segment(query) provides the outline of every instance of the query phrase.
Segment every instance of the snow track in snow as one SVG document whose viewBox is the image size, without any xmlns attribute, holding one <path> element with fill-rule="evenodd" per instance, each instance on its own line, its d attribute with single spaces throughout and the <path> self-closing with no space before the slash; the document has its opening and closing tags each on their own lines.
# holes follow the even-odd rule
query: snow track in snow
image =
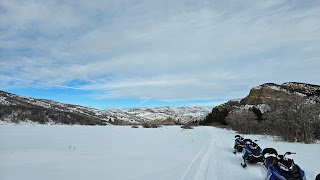
<svg viewBox="0 0 320 180">
<path fill-rule="evenodd" d="M 194 168 L 198 166 L 198 164 L 197 166 L 199 159 L 203 159 L 204 153 L 207 154 L 209 153 L 205 151 L 207 151 L 209 146 L 211 147 L 211 139 L 209 139 L 203 147 L 192 161 L 185 172 L 181 178 L 181 180 L 189 179 L 186 177 L 190 177 L 190 174 L 193 173 L 192 170 L 199 170 L 199 168 Z M 197 172 L 198 174 L 198 171 Z"/>
<path fill-rule="evenodd" d="M 235 155 L 232 153 L 233 149 L 232 150 L 233 135 L 229 136 L 221 136 L 221 133 L 214 133 L 210 134 L 211 137 L 195 157 L 182 177 L 181 180 L 201 180 L 224 179 L 231 179 L 246 180 L 250 179 L 254 180 L 263 179 L 260 170 L 260 164 L 248 164 L 248 167 L 245 169 L 240 165 L 242 157 L 242 153 L 238 153 Z M 221 130 L 217 129 L 217 131 L 224 131 L 226 130 Z"/>
</svg>

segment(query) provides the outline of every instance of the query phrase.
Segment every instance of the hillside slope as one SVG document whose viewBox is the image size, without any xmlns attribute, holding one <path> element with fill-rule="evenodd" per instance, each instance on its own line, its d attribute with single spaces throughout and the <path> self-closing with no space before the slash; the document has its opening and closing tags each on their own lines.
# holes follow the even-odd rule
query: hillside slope
<svg viewBox="0 0 320 180">
<path fill-rule="evenodd" d="M 167 125 L 175 124 L 186 123 L 203 119 L 210 111 L 210 109 L 205 107 L 170 107 L 148 108 L 119 109 L 101 110 L 70 104 L 66 104 L 44 99 L 37 99 L 29 97 L 23 97 L 2 91 L 0 91 L 0 120 L 4 121 L 18 123 L 16 122 L 29 120 L 40 123 L 49 123 L 53 124 L 57 123 L 64 124 L 74 124 L 97 125 L 105 125 L 109 122 L 115 124 L 141 123 L 148 122 L 153 122 L 161 124 L 169 124 Z"/>
<path fill-rule="evenodd" d="M 105 125 L 106 118 L 103 116 L 103 112 L 95 109 L 83 107 L 69 104 L 65 104 L 43 99 L 37 99 L 29 97 L 23 97 L 2 91 L 0 91 L 0 119 L 3 120 L 16 123 L 16 122 L 29 120 L 43 124 L 46 123 L 74 124 L 93 125 Z"/>
</svg>

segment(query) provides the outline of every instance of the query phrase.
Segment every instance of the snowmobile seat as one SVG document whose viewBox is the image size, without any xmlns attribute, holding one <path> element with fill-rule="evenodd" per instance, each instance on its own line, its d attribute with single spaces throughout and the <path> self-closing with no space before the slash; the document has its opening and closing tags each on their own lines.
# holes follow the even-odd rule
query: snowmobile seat
<svg viewBox="0 0 320 180">
<path fill-rule="evenodd" d="M 263 157 L 265 154 L 274 154 L 276 157 L 278 155 L 277 151 L 273 148 L 265 148 L 262 153 Z"/>
<path fill-rule="evenodd" d="M 250 139 L 245 139 L 242 141 L 246 144 L 250 144 L 254 142 Z"/>
</svg>

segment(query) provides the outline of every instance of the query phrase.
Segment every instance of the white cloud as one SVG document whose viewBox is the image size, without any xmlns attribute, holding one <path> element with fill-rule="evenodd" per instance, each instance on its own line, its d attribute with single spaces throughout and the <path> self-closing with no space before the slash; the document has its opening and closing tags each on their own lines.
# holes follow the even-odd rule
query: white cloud
<svg viewBox="0 0 320 180">
<path fill-rule="evenodd" d="M 177 100 L 194 99 L 235 98 L 244 96 L 252 86 L 267 82 L 281 83 L 287 81 L 300 81 L 310 83 L 320 83 L 316 75 L 320 66 L 319 54 L 320 50 L 320 3 L 313 1 L 269 1 L 265 2 L 251 1 L 191 1 L 187 3 L 182 1 L 95 1 L 95 3 L 86 1 L 72 1 L 62 2 L 57 0 L 43 1 L 23 1 L 5 0 L 0 2 L 1 16 L 0 50 L 1 86 L 6 88 L 23 86 L 28 87 L 65 87 L 68 82 L 80 79 L 89 83 L 72 87 L 109 92 L 103 97 L 108 98 L 132 97 L 144 99 Z"/>
</svg>

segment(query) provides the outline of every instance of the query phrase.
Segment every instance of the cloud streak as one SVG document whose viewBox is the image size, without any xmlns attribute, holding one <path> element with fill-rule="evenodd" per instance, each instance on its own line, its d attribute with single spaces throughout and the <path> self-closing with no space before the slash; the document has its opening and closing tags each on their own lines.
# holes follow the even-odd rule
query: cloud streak
<svg viewBox="0 0 320 180">
<path fill-rule="evenodd" d="M 281 83 L 288 81 L 297 81 L 320 84 L 317 74 L 320 68 L 320 3 L 315 1 L 227 1 L 148 1 L 144 0 L 132 1 L 95 1 L 95 3 L 84 1 L 72 1 L 64 2 L 56 0 L 42 1 L 32 1 L 5 0 L 0 3 L 1 14 L 0 43 L 0 85 L 6 89 L 24 87 L 51 88 L 71 88 L 103 92 L 102 98 L 129 98 L 167 100 L 223 99 L 243 97 L 252 86 L 267 82 Z M 82 81 L 86 83 L 74 84 L 69 82 Z"/>
</svg>

